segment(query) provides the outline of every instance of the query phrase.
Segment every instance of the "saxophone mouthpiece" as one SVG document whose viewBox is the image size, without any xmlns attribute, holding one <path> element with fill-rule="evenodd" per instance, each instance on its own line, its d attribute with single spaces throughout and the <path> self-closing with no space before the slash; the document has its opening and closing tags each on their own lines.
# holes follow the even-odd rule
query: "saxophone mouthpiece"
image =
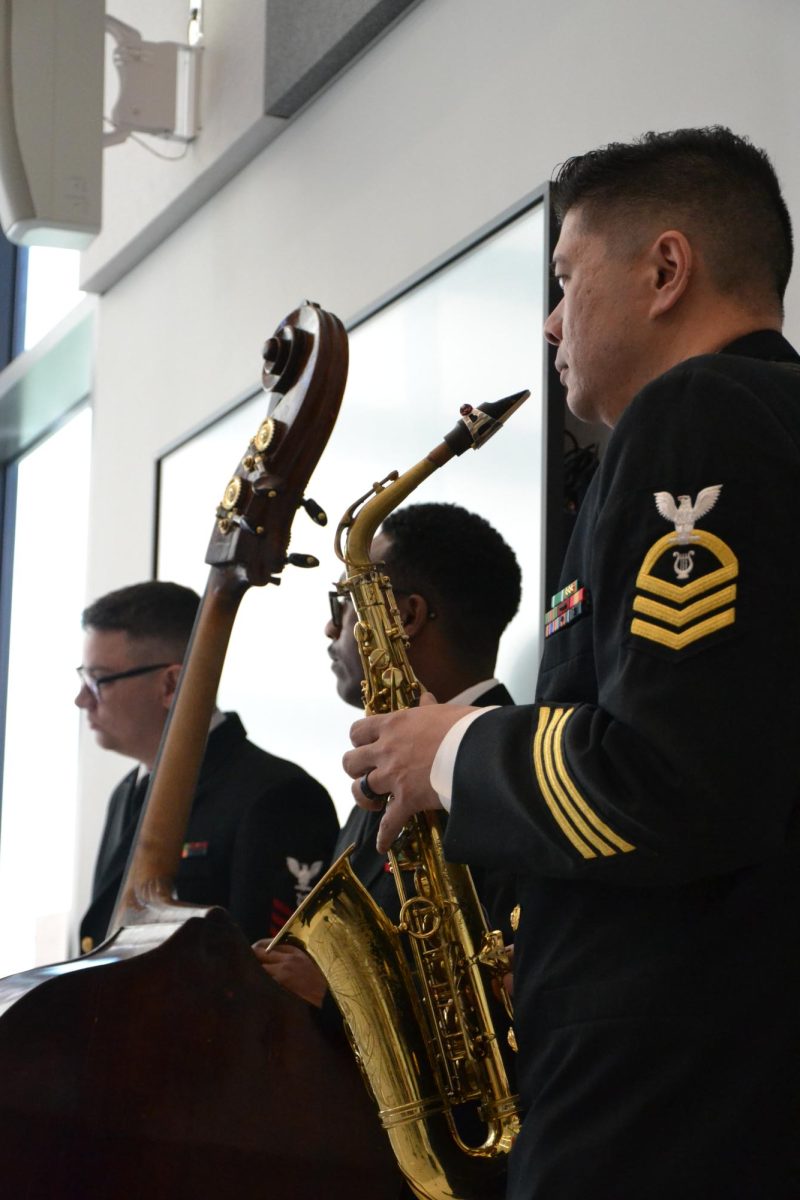
<svg viewBox="0 0 800 1200">
<path fill-rule="evenodd" d="M 466 403 L 460 407 L 460 420 L 453 430 L 444 437 L 444 441 L 455 456 L 459 456 L 469 448 L 477 449 L 481 446 L 500 429 L 505 422 L 530 395 L 530 390 L 524 390 L 494 402 L 489 402 L 478 408 Z"/>
</svg>

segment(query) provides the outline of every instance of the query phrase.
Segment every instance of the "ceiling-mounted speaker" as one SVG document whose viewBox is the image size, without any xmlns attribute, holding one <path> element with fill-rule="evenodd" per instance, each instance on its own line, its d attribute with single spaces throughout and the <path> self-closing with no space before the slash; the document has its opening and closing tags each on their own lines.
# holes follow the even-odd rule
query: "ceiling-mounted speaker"
<svg viewBox="0 0 800 1200">
<path fill-rule="evenodd" d="M 0 223 L 7 238 L 20 245 L 43 245 L 84 249 L 100 230 L 102 189 L 102 128 L 105 0 L 0 0 Z"/>
</svg>

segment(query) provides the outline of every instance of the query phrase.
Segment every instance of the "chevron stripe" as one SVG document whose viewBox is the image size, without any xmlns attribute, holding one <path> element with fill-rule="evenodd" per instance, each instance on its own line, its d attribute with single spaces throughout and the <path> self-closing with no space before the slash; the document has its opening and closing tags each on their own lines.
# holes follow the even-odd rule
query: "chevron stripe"
<svg viewBox="0 0 800 1200">
<path fill-rule="evenodd" d="M 729 546 L 715 535 L 703 530 L 695 530 L 689 546 L 703 546 L 721 562 L 721 567 L 688 583 L 674 584 L 652 575 L 652 571 L 663 553 L 673 550 L 677 543 L 674 534 L 666 534 L 654 544 L 647 553 L 636 580 L 637 588 L 648 591 L 678 604 L 682 604 L 736 578 L 738 574 L 738 559 Z"/>
<path fill-rule="evenodd" d="M 735 608 L 729 608 L 711 618 L 700 622 L 679 634 L 637 618 L 632 619 L 630 630 L 632 634 L 661 644 L 673 650 L 679 650 L 699 639 L 735 623 Z"/>
<path fill-rule="evenodd" d="M 633 605 L 634 610 L 679 628 L 717 608 L 730 604 L 735 600 L 737 591 L 735 583 L 681 609 L 676 609 L 645 597 L 636 596 Z"/>
</svg>

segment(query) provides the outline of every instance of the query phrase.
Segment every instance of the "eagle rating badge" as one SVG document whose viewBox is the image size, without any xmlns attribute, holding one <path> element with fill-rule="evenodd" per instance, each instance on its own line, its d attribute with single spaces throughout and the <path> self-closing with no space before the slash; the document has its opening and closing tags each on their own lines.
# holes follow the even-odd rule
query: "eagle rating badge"
<svg viewBox="0 0 800 1200">
<path fill-rule="evenodd" d="M 672 650 L 679 650 L 735 622 L 736 579 L 738 575 L 738 559 L 729 546 L 713 534 L 696 528 L 696 522 L 713 508 L 720 496 L 722 484 L 701 489 L 693 504 L 689 495 L 678 496 L 677 501 L 666 491 L 653 493 L 658 513 L 674 525 L 674 531 L 663 536 L 648 550 L 636 580 L 637 592 L 633 604 L 634 615 L 630 628 L 632 634 L 660 644 Z"/>
</svg>

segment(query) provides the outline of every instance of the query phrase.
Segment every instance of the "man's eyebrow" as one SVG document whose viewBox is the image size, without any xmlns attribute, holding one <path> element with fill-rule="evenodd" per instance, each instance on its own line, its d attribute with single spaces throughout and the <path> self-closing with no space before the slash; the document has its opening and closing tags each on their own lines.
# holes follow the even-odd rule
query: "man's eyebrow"
<svg viewBox="0 0 800 1200">
<path fill-rule="evenodd" d="M 566 260 L 564 254 L 554 254 L 550 266 L 550 270 L 553 275 L 557 274 L 558 270 L 562 268 L 566 265 Z"/>
</svg>

